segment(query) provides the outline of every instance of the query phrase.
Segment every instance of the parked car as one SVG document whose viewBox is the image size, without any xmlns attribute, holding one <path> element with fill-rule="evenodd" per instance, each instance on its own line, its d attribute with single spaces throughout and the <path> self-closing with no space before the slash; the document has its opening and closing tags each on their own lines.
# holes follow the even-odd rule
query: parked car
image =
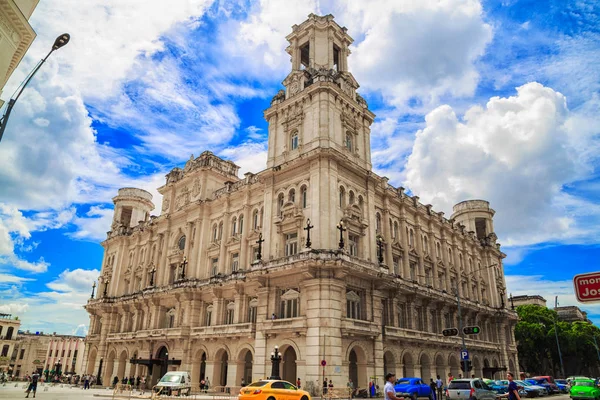
<svg viewBox="0 0 600 400">
<path fill-rule="evenodd" d="M 415 400 L 418 398 L 432 398 L 431 390 L 429 385 L 424 382 L 421 378 L 413 377 L 403 378 L 397 380 L 394 387 L 397 396 L 405 397 L 409 397 L 413 400 Z"/>
<path fill-rule="evenodd" d="M 519 386 L 517 383 L 518 392 L 520 397 L 527 397 L 527 394 L 523 386 Z M 506 392 L 508 392 L 509 381 L 507 380 L 500 380 L 496 382 L 506 388 Z"/>
<path fill-rule="evenodd" d="M 595 380 L 591 379 L 573 379 L 570 391 L 570 398 L 573 400 L 586 399 L 598 399 L 600 396 L 600 390 L 597 386 Z"/>
<path fill-rule="evenodd" d="M 548 385 L 550 389 L 550 393 L 560 393 L 560 391 L 557 385 L 556 385 L 552 376 L 539 376 L 531 378 L 535 380 L 539 383 L 544 386 Z"/>
<path fill-rule="evenodd" d="M 487 379 L 489 380 L 484 380 L 484 383 L 492 390 L 497 394 L 503 394 L 507 393 L 507 385 L 503 385 L 500 381 L 491 380 Z"/>
<path fill-rule="evenodd" d="M 480 379 L 455 379 L 450 382 L 446 391 L 446 400 L 496 400 L 496 393 L 484 382 Z"/>
<path fill-rule="evenodd" d="M 567 379 L 555 379 L 554 382 L 557 386 L 559 389 L 561 393 L 569 393 L 569 390 L 570 388 L 566 380 Z"/>
<path fill-rule="evenodd" d="M 189 372 L 179 371 L 170 371 L 165 374 L 159 381 L 155 387 L 155 391 L 162 394 L 173 395 L 180 395 L 184 394 L 187 396 L 189 396 L 191 392 L 191 378 Z"/>
<path fill-rule="evenodd" d="M 527 397 L 540 397 L 548 395 L 548 392 L 545 387 L 532 384 L 526 381 L 520 380 L 516 380 L 517 385 L 523 387 L 523 389 L 526 393 Z"/>
<path fill-rule="evenodd" d="M 273 400 L 277 399 L 294 400 L 311 400 L 310 394 L 307 392 L 298 388 L 289 382 L 281 380 L 259 380 L 261 381 L 254 382 L 240 389 L 239 400 Z"/>
<path fill-rule="evenodd" d="M 530 378 L 526 380 L 526 381 L 531 383 L 535 385 L 544 386 L 542 387 L 546 388 L 548 394 L 558 393 L 559 392 L 558 387 L 554 384 L 549 383 L 549 382 L 544 379 L 540 379 Z"/>
</svg>

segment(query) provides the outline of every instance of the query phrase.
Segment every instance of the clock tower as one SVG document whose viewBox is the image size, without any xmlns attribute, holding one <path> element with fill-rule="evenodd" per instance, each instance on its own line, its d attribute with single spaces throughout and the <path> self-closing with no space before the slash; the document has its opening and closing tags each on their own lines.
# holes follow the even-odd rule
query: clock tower
<svg viewBox="0 0 600 400">
<path fill-rule="evenodd" d="M 274 168 L 299 157 L 324 149 L 328 149 L 367 170 L 371 170 L 370 143 L 370 126 L 375 116 L 368 108 L 367 103 L 357 92 L 359 85 L 348 69 L 347 57 L 350 53 L 349 46 L 354 40 L 347 34 L 347 28 L 338 26 L 332 15 L 320 16 L 312 14 L 301 24 L 292 26 L 292 33 L 285 38 L 290 42 L 286 50 L 291 56 L 292 70 L 282 83 L 286 88 L 273 97 L 270 108 L 264 112 L 269 125 L 268 156 L 267 167 Z"/>
</svg>

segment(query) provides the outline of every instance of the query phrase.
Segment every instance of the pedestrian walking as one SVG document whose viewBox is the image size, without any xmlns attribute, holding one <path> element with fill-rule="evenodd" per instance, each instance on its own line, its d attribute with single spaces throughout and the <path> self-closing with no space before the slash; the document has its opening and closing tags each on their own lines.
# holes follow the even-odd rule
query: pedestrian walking
<svg viewBox="0 0 600 400">
<path fill-rule="evenodd" d="M 296 385 L 298 389 L 301 389 L 301 382 L 300 378 L 297 378 Z"/>
<path fill-rule="evenodd" d="M 203 391 L 205 390 L 205 380 L 202 378 L 200 382 L 200 390 Z"/>
<path fill-rule="evenodd" d="M 517 385 L 515 381 L 514 383 L 514 376 L 512 372 L 507 372 L 507 378 L 509 382 L 508 389 L 508 393 L 504 395 L 502 395 L 502 397 L 506 397 L 510 400 L 521 400 L 521 399 L 519 395 Z"/>
<path fill-rule="evenodd" d="M 146 376 L 142 376 L 140 382 L 140 395 L 143 395 L 145 393 L 146 385 Z"/>
<path fill-rule="evenodd" d="M 327 394 L 328 390 L 327 391 L 328 387 L 328 382 L 326 378 L 325 378 L 323 382 L 323 395 Z"/>
<path fill-rule="evenodd" d="M 443 381 L 440 379 L 440 375 L 437 375 L 436 385 L 437 391 L 437 400 L 441 400 L 442 398 L 443 385 Z"/>
<path fill-rule="evenodd" d="M 449 373 L 448 376 L 448 386 L 451 383 L 454 378 L 452 373 Z"/>
<path fill-rule="evenodd" d="M 384 388 L 384 400 L 403 400 L 403 398 L 400 398 L 396 396 L 396 394 L 394 384 L 396 380 L 395 374 L 391 373 L 389 373 L 385 376 L 385 380 L 386 382 Z M 371 380 L 370 385 L 374 385 L 372 381 Z"/>
<path fill-rule="evenodd" d="M 245 387 L 246 385 L 245 380 L 243 377 L 241 380 L 241 387 Z"/>
<path fill-rule="evenodd" d="M 86 374 L 84 377 L 84 390 L 89 389 L 90 389 L 90 376 Z"/>
<path fill-rule="evenodd" d="M 334 386 L 332 382 L 332 380 L 329 380 L 328 386 L 328 390 L 329 398 L 331 399 L 333 394 L 333 390 L 332 390 Z"/>
<path fill-rule="evenodd" d="M 429 384 L 431 392 L 432 400 L 437 400 L 437 388 L 436 384 L 433 380 L 433 378 L 430 378 L 430 384 Z"/>
<path fill-rule="evenodd" d="M 34 371 L 31 376 L 31 380 L 29 384 L 28 388 L 26 392 L 28 394 L 24 397 L 28 398 L 31 391 L 33 391 L 33 398 L 37 397 L 36 396 L 37 385 L 39 377 L 39 374 L 35 371 Z"/>
</svg>

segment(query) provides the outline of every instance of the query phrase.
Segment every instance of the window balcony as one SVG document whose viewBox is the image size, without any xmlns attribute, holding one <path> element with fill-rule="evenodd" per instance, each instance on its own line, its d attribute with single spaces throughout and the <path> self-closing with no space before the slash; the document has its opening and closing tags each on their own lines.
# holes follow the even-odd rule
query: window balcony
<svg viewBox="0 0 600 400">
<path fill-rule="evenodd" d="M 237 324 L 230 324 L 199 327 L 195 327 L 191 329 L 191 336 L 199 336 L 204 338 L 208 338 L 212 337 L 217 338 L 227 338 L 246 337 L 253 338 L 255 333 L 255 325 L 252 323 L 239 323 Z"/>
<path fill-rule="evenodd" d="M 360 320 L 361 319 L 342 318 L 341 328 L 342 336 L 346 337 L 357 336 L 362 336 L 375 337 L 381 334 L 381 327 L 374 323 L 370 321 Z"/>
</svg>

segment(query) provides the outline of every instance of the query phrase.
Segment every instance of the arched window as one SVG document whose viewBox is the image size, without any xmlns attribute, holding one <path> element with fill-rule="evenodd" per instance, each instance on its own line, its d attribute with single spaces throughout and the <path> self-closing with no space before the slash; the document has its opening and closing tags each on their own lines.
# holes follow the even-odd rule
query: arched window
<svg viewBox="0 0 600 400">
<path fill-rule="evenodd" d="M 452 249 L 450 248 L 448 248 L 448 260 L 449 264 L 452 264 L 453 262 L 453 258 Z"/>
<path fill-rule="evenodd" d="M 254 230 L 258 229 L 258 210 L 254 210 L 253 212 L 252 221 L 252 227 Z"/>
<path fill-rule="evenodd" d="M 307 188 L 306 186 L 302 186 L 301 189 L 301 198 L 302 208 L 306 208 L 307 206 Z"/>
<path fill-rule="evenodd" d="M 441 246 L 439 242 L 436 242 L 436 255 L 439 259 L 441 256 Z"/>
<path fill-rule="evenodd" d="M 243 233 L 243 224 L 244 220 L 243 216 L 241 216 L 239 217 L 238 228 L 238 232 L 241 236 Z"/>
<path fill-rule="evenodd" d="M 345 206 L 345 189 L 342 187 L 340 187 L 339 192 L 339 207 L 342 208 Z"/>
<path fill-rule="evenodd" d="M 409 245 L 410 247 L 414 247 L 414 231 L 411 229 L 409 229 Z"/>
<path fill-rule="evenodd" d="M 398 240 L 399 238 L 399 227 L 397 222 L 395 220 L 394 225 L 393 231 L 394 233 L 394 239 Z"/>
<path fill-rule="evenodd" d="M 460 252 L 459 254 L 459 266 L 461 270 L 464 268 L 463 256 Z"/>
<path fill-rule="evenodd" d="M 231 232 L 231 236 L 235 236 L 237 232 L 237 218 L 235 217 L 233 217 L 232 221 Z"/>
<path fill-rule="evenodd" d="M 213 308 L 212 304 L 207 306 L 205 316 L 205 326 L 211 326 L 212 320 L 212 316 Z"/>
<path fill-rule="evenodd" d="M 278 208 L 277 213 L 280 217 L 282 214 L 282 209 L 284 202 L 284 197 L 283 193 L 280 193 L 278 197 L 278 204 L 277 202 Z"/>
<path fill-rule="evenodd" d="M 295 203 L 295 189 L 291 189 L 289 192 L 288 197 L 288 201 Z"/>
<path fill-rule="evenodd" d="M 376 232 L 379 233 L 381 232 L 381 215 L 378 213 L 376 213 Z"/>
<path fill-rule="evenodd" d="M 186 238 L 184 234 L 183 237 L 182 235 L 178 241 L 178 246 L 179 250 L 184 250 L 186 241 Z"/>
<path fill-rule="evenodd" d="M 348 204 L 350 205 L 354 204 L 355 198 L 354 192 L 352 191 L 349 192 L 349 197 Z"/>
<path fill-rule="evenodd" d="M 429 254 L 428 241 L 428 239 L 426 235 L 423 235 L 423 250 L 425 254 Z"/>
<path fill-rule="evenodd" d="M 389 234 L 392 235 L 393 235 L 393 223 L 391 217 L 389 220 Z"/>
<path fill-rule="evenodd" d="M 175 317 L 176 313 L 174 308 L 171 308 L 166 314 L 166 328 L 174 328 L 175 326 Z"/>
<path fill-rule="evenodd" d="M 213 241 L 217 241 L 218 237 L 218 229 L 217 224 L 214 224 L 213 227 Z"/>
<path fill-rule="evenodd" d="M 361 210 L 361 212 L 364 212 L 363 205 L 364 205 L 363 198 L 362 196 L 358 196 L 358 203 L 359 207 Z"/>
<path fill-rule="evenodd" d="M 220 240 L 222 239 L 223 229 L 223 222 L 221 222 L 219 223 L 218 234 L 218 239 Z"/>
<path fill-rule="evenodd" d="M 348 150 L 352 152 L 353 150 L 353 144 L 352 135 L 349 133 L 347 133 L 346 136 L 345 144 L 347 149 Z"/>
<path fill-rule="evenodd" d="M 290 137 L 290 149 L 293 150 L 297 149 L 298 147 L 299 140 L 298 137 L 298 133 L 297 131 L 293 131 Z"/>
<path fill-rule="evenodd" d="M 235 304 L 234 302 L 230 302 L 227 304 L 226 313 L 226 317 L 225 324 L 233 324 L 234 322 L 234 316 Z"/>
</svg>

